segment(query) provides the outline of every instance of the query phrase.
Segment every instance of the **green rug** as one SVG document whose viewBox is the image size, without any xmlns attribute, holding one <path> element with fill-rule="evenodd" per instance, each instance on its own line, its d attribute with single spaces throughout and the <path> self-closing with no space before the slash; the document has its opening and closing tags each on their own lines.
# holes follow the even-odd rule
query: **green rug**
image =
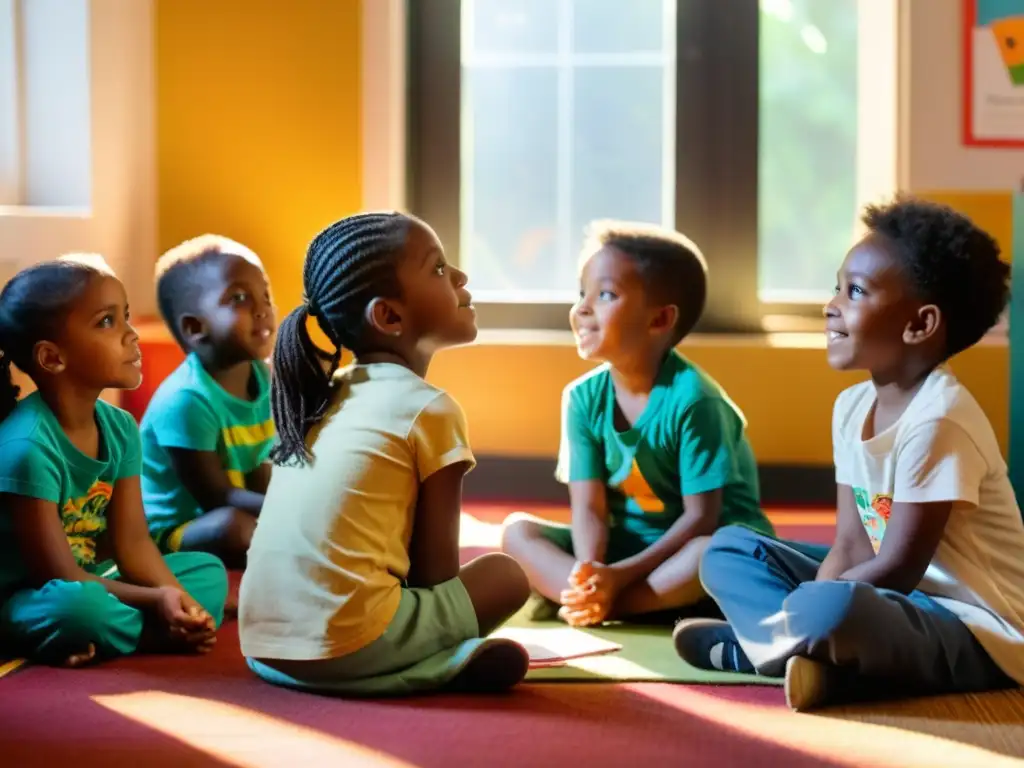
<svg viewBox="0 0 1024 768">
<path fill-rule="evenodd" d="M 698 669 L 684 663 L 675 652 L 671 637 L 671 627 L 624 624 L 609 624 L 600 628 L 577 630 L 622 645 L 622 650 L 605 655 L 592 656 L 569 660 L 565 666 L 532 669 L 527 676 L 529 682 L 669 682 L 676 683 L 727 685 L 781 685 L 782 680 L 751 675 Z M 536 637 L 529 641 L 542 646 L 545 630 L 565 629 L 566 625 L 558 621 L 531 622 L 518 613 L 505 625 L 509 627 L 536 630 Z"/>
</svg>

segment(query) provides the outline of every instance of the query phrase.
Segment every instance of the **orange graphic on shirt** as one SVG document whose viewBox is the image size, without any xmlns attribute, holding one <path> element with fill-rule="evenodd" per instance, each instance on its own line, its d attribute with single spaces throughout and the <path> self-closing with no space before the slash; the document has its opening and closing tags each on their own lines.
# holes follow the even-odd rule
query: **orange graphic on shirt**
<svg viewBox="0 0 1024 768">
<path fill-rule="evenodd" d="M 70 498 L 66 501 L 61 511 L 62 524 L 68 543 L 78 565 L 90 565 L 96 561 L 96 540 L 107 528 L 105 511 L 112 496 L 113 486 L 109 483 L 102 481 L 96 481 L 83 496 L 76 499 Z"/>
<path fill-rule="evenodd" d="M 877 554 L 880 550 L 889 518 L 891 514 L 892 498 L 889 494 L 877 494 L 869 495 L 864 489 L 854 487 L 854 496 L 862 523 L 871 543 L 873 550 Z"/>
<path fill-rule="evenodd" d="M 653 491 L 641 472 L 634 458 L 629 474 L 619 485 L 619 490 L 630 499 L 645 513 L 659 513 L 664 512 L 664 503 Z"/>
<path fill-rule="evenodd" d="M 871 507 L 886 524 L 891 516 L 892 497 L 888 495 L 880 494 L 876 494 L 872 500 Z"/>
</svg>

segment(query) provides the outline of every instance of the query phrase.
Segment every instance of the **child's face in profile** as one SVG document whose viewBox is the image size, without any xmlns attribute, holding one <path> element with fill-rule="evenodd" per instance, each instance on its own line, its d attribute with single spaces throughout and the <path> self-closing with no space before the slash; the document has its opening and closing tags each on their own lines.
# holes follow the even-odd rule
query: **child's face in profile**
<svg viewBox="0 0 1024 768">
<path fill-rule="evenodd" d="M 224 254 L 208 267 L 206 290 L 200 301 L 200 309 L 211 343 L 226 363 L 266 359 L 272 352 L 276 327 L 274 311 L 269 284 L 261 266 L 255 258 L 247 255 Z"/>
<path fill-rule="evenodd" d="M 66 324 L 58 340 L 65 373 L 82 385 L 99 390 L 109 388 L 132 390 L 139 386 L 142 379 L 139 337 L 130 323 L 127 297 L 123 284 L 114 276 L 98 275 L 92 277 L 69 313 Z"/>
<path fill-rule="evenodd" d="M 908 354 L 914 332 L 920 321 L 919 313 L 922 303 L 914 294 L 912 286 L 892 252 L 892 245 L 879 235 L 869 234 L 849 251 L 837 275 L 836 294 L 825 308 L 828 363 L 837 370 L 869 370 L 873 375 L 898 370 Z"/>
<path fill-rule="evenodd" d="M 605 361 L 614 364 L 647 352 L 651 343 L 661 343 L 660 334 L 652 323 L 660 308 L 651 306 L 641 277 L 632 259 L 615 248 L 606 246 L 597 251 L 584 262 L 580 276 L 580 296 L 570 312 L 570 321 L 579 354 L 584 360 Z"/>
<path fill-rule="evenodd" d="M 410 225 L 405 247 L 398 268 L 398 278 L 402 294 L 399 304 L 403 334 L 408 331 L 417 344 L 427 344 L 431 349 L 473 342 L 477 335 L 476 311 L 472 304 L 472 296 L 465 287 L 468 281 L 466 274 L 446 261 L 442 245 L 432 229 L 420 222 L 414 220 Z"/>
</svg>

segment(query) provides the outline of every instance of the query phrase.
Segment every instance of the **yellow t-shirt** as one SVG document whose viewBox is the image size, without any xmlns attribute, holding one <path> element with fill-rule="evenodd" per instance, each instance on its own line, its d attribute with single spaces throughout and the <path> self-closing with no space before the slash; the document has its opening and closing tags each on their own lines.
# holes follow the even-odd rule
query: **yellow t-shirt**
<svg viewBox="0 0 1024 768">
<path fill-rule="evenodd" d="M 335 399 L 323 421 L 311 431 L 306 441 L 315 461 L 304 466 L 275 467 L 249 553 L 240 593 L 239 628 L 242 652 L 246 657 L 297 660 L 332 658 L 352 653 L 378 639 L 396 614 L 403 580 L 410 568 L 408 549 L 419 485 L 434 472 L 457 462 L 475 463 L 468 441 L 464 414 L 455 400 L 400 364 L 352 365 L 337 374 Z"/>
</svg>

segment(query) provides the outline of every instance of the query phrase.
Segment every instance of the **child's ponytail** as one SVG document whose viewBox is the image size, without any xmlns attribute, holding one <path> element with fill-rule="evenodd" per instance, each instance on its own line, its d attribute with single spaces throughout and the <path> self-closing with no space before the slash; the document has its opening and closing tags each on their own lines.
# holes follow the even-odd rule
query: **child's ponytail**
<svg viewBox="0 0 1024 768">
<path fill-rule="evenodd" d="M 271 460 L 279 465 L 294 461 L 300 465 L 310 462 L 313 458 L 306 444 L 306 437 L 310 429 L 324 417 L 331 400 L 331 383 L 344 347 L 359 355 L 365 326 L 365 309 L 375 297 L 397 297 L 396 256 L 405 243 L 411 219 L 400 213 L 363 213 L 340 220 L 319 233 L 309 246 L 303 272 L 305 299 L 302 305 L 287 315 L 279 325 L 273 361 L 272 406 L 279 441 L 271 453 Z M 315 317 L 320 328 L 336 348 L 331 355 L 318 348 L 309 335 L 307 323 L 310 316 Z"/>
<path fill-rule="evenodd" d="M 279 325 L 273 360 L 272 410 L 279 441 L 271 453 L 271 460 L 277 464 L 284 464 L 294 459 L 303 464 L 312 459 L 305 443 L 307 431 L 322 418 L 330 402 L 331 380 L 340 360 L 341 347 L 331 356 L 317 347 L 309 335 L 307 324 L 310 313 L 308 305 L 304 303 L 287 315 Z M 329 361 L 329 365 L 325 370 L 324 361 Z"/>
<path fill-rule="evenodd" d="M 5 420 L 16 407 L 21 389 L 14 383 L 10 357 L 0 350 L 0 421 Z"/>
</svg>

